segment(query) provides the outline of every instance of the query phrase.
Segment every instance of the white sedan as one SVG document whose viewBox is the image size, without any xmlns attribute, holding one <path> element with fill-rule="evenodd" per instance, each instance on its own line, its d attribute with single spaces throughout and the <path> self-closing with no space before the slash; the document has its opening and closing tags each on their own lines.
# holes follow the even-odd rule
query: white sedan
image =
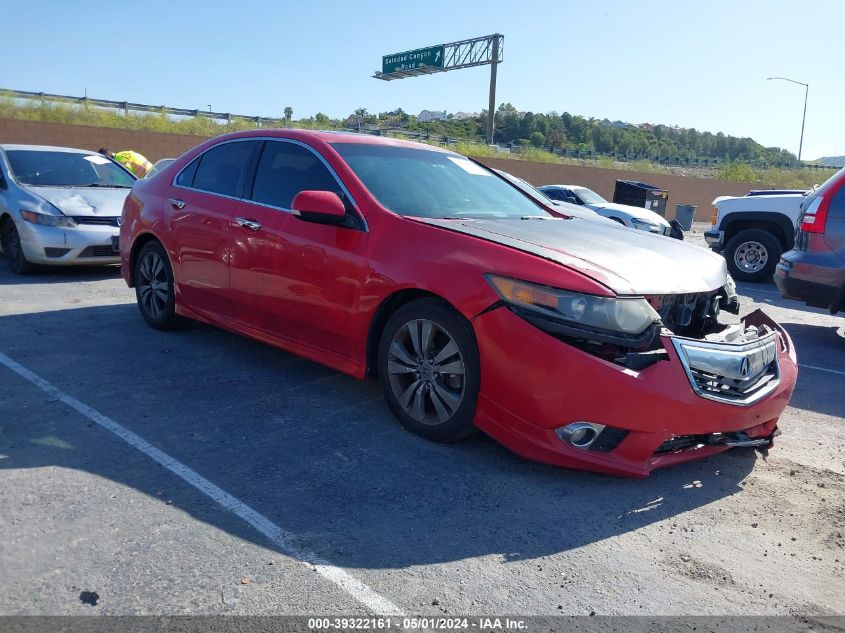
<svg viewBox="0 0 845 633">
<path fill-rule="evenodd" d="M 672 227 L 663 217 L 656 213 L 644 208 L 614 203 L 608 201 L 594 191 L 585 187 L 574 185 L 548 185 L 537 188 L 551 199 L 584 206 L 603 216 L 632 228 L 669 236 L 672 232 Z"/>
<path fill-rule="evenodd" d="M 37 265 L 69 265 L 114 264 L 120 262 L 117 241 L 123 204 L 137 178 L 110 158 L 91 151 L 60 147 L 0 144 L 0 245 L 12 271 L 18 274 L 30 273 Z"/>
</svg>

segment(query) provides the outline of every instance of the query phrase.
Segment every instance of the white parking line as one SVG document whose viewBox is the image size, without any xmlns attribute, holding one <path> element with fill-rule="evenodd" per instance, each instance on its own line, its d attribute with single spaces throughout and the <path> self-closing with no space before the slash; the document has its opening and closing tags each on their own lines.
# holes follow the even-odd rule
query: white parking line
<svg viewBox="0 0 845 633">
<path fill-rule="evenodd" d="M 249 524 L 273 543 L 278 551 L 313 569 L 323 577 L 337 585 L 343 591 L 366 607 L 369 613 L 381 615 L 402 615 L 400 608 L 365 584 L 342 569 L 297 546 L 294 541 L 294 535 L 282 529 L 267 518 L 206 479 L 188 467 L 157 448 L 139 436 L 113 420 L 65 393 L 4 354 L 0 353 L 0 363 L 41 389 L 52 397 L 72 408 L 96 424 L 109 431 L 171 472 L 202 493 Z"/>
<path fill-rule="evenodd" d="M 812 365 L 802 364 L 799 363 L 799 368 L 805 369 L 809 369 L 819 371 L 845 376 L 845 371 L 826 368 L 816 366 Z"/>
</svg>

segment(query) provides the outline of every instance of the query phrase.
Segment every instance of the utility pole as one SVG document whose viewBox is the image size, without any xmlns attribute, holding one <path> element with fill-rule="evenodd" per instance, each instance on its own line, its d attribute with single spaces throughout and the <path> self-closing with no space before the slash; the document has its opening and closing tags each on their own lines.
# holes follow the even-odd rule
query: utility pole
<svg viewBox="0 0 845 633">
<path fill-rule="evenodd" d="M 782 80 L 797 84 L 805 87 L 805 96 L 802 120 L 801 129 L 801 135 L 799 144 L 798 161 L 800 167 L 803 145 L 803 139 L 805 124 L 809 84 L 783 77 L 768 77 L 767 80 Z"/>
<path fill-rule="evenodd" d="M 499 54 L 500 35 L 496 33 L 493 37 L 492 48 L 490 85 L 487 124 L 487 144 L 491 146 L 494 142 L 494 135 L 496 104 L 496 83 Z"/>
</svg>

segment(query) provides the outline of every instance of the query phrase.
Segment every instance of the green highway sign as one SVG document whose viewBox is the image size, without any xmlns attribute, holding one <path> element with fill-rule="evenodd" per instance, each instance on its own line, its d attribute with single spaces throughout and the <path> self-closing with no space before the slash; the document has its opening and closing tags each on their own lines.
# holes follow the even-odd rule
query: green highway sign
<svg viewBox="0 0 845 633">
<path fill-rule="evenodd" d="M 382 72 L 386 74 L 398 71 L 412 70 L 424 66 L 439 68 L 443 68 L 444 64 L 444 55 L 445 45 L 436 45 L 430 47 L 383 56 Z"/>
</svg>

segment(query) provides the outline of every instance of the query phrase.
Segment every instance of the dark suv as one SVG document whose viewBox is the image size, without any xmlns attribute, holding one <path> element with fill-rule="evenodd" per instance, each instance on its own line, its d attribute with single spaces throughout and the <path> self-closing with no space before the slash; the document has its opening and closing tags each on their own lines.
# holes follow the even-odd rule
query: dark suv
<svg viewBox="0 0 845 633">
<path fill-rule="evenodd" d="M 810 306 L 829 308 L 832 314 L 845 309 L 845 167 L 819 187 L 809 193 L 802 206 L 794 249 L 783 254 L 775 270 L 774 280 L 781 293 L 787 298 L 802 300 Z"/>
</svg>

